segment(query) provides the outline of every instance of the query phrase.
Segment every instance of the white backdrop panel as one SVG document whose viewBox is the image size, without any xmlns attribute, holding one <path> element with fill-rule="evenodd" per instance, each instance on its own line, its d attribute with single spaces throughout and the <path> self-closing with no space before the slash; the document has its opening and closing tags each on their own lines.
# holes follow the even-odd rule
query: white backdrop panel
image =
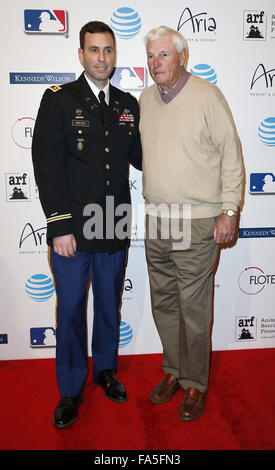
<svg viewBox="0 0 275 470">
<path fill-rule="evenodd" d="M 83 70 L 78 60 L 79 32 L 83 24 L 91 20 L 101 20 L 110 24 L 114 12 L 121 8 L 135 9 L 140 19 L 140 30 L 131 38 L 117 38 L 118 54 L 116 74 L 112 82 L 125 90 L 125 85 L 118 75 L 125 67 L 137 82 L 126 87 L 138 98 L 142 89 L 152 83 L 147 70 L 143 38 L 150 28 L 163 24 L 179 29 L 189 43 L 189 57 L 187 69 L 194 73 L 213 68 L 217 77 L 217 83 L 230 105 L 241 141 L 246 175 L 243 206 L 240 220 L 241 238 L 233 247 L 222 250 L 215 280 L 213 339 L 213 350 L 252 348 L 269 348 L 275 346 L 275 322 L 274 299 L 275 282 L 274 265 L 274 240 L 275 228 L 274 191 L 271 185 L 266 194 L 263 182 L 264 175 L 270 175 L 273 183 L 275 151 L 275 145 L 267 146 L 258 136 L 262 121 L 268 128 L 270 142 L 274 144 L 275 128 L 275 58 L 275 8 L 273 0 L 227 2 L 218 0 L 167 1 L 161 0 L 118 1 L 93 2 L 89 0 L 49 2 L 10 0 L 2 10 L 3 21 L 0 34 L 2 47 L 2 72 L 0 77 L 2 110 L 1 117 L 2 141 L 0 206 L 2 226 L 0 234 L 1 250 L 0 260 L 1 284 L 0 359 L 15 359 L 55 357 L 55 294 L 51 287 L 52 278 L 47 255 L 45 220 L 39 201 L 33 174 L 30 149 L 34 122 L 43 92 L 48 86 L 77 78 Z M 150 297 L 143 241 L 144 220 L 141 173 L 132 168 L 130 176 L 134 215 L 132 240 L 126 274 L 121 315 L 121 339 L 119 354 L 147 354 L 161 352 L 161 346 L 151 314 Z M 53 22 L 63 18 L 56 10 L 66 10 L 67 32 L 60 34 L 46 34 L 38 30 L 38 10 L 50 13 Z M 93 319 L 92 296 L 90 291 L 87 310 L 89 355 Z M 47 281 L 44 301 L 33 300 L 34 288 Z M 36 10 L 29 17 L 26 10 Z"/>
</svg>

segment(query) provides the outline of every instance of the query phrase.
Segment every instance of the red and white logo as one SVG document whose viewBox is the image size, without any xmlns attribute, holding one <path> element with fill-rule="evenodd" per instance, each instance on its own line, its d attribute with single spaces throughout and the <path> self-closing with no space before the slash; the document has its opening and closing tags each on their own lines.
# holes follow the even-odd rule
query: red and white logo
<svg viewBox="0 0 275 470">
<path fill-rule="evenodd" d="M 32 145 L 33 130 L 35 122 L 35 119 L 30 117 L 24 117 L 17 119 L 17 121 L 13 124 L 12 129 L 12 137 L 15 144 L 22 148 L 26 149 L 30 149 Z"/>
<path fill-rule="evenodd" d="M 275 274 L 266 274 L 261 268 L 257 267 L 248 267 L 243 270 L 239 276 L 238 281 L 238 285 L 242 292 L 248 295 L 254 295 L 259 293 L 268 285 L 275 284 Z"/>
</svg>

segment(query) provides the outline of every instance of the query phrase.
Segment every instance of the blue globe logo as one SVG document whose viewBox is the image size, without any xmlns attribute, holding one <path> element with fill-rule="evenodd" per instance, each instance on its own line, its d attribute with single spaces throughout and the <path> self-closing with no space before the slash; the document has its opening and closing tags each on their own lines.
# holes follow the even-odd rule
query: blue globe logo
<svg viewBox="0 0 275 470">
<path fill-rule="evenodd" d="M 269 117 L 262 121 L 259 127 L 258 128 L 258 135 L 260 139 L 266 146 L 270 147 L 274 147 L 275 145 L 275 117 Z"/>
<path fill-rule="evenodd" d="M 131 342 L 131 341 L 133 337 L 133 331 L 129 324 L 123 321 L 121 321 L 120 326 L 120 335 L 119 348 L 123 348 L 124 347 Z"/>
<path fill-rule="evenodd" d="M 31 299 L 37 302 L 42 302 L 48 300 L 53 295 L 55 290 L 52 279 L 48 276 L 44 274 L 35 274 L 28 279 L 25 285 L 25 291 Z"/>
<path fill-rule="evenodd" d="M 191 69 L 191 73 L 192 73 L 214 84 L 218 83 L 217 82 L 217 76 L 215 71 L 210 65 L 206 64 L 197 64 Z"/>
<path fill-rule="evenodd" d="M 112 16 L 110 21 L 110 25 L 114 32 L 119 38 L 126 39 L 130 39 L 138 34 L 141 28 L 141 20 L 139 15 L 135 9 L 128 7 L 121 7 L 114 12 Z"/>
</svg>

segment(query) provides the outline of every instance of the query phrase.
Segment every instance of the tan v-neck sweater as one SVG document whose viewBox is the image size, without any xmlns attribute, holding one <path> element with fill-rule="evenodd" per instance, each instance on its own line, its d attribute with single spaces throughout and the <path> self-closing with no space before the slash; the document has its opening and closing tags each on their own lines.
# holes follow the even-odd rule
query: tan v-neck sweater
<svg viewBox="0 0 275 470">
<path fill-rule="evenodd" d="M 176 97 L 167 104 L 162 101 L 157 85 L 152 85 L 143 92 L 140 97 L 140 126 L 143 154 L 143 195 L 147 204 L 158 204 L 162 203 L 191 205 L 192 218 L 208 217 L 219 215 L 222 209 L 237 209 L 240 203 L 242 186 L 242 167 L 240 145 L 238 137 L 230 110 L 226 101 L 218 87 L 196 76 L 192 75 Z"/>
</svg>

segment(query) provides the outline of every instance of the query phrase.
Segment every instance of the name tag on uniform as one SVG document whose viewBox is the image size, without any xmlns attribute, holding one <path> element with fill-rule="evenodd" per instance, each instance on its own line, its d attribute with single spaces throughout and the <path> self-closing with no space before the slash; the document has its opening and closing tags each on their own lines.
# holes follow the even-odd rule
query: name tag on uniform
<svg viewBox="0 0 275 470">
<path fill-rule="evenodd" d="M 90 122 L 87 120 L 73 119 L 72 122 L 72 126 L 75 127 L 88 127 L 90 126 Z"/>
</svg>

